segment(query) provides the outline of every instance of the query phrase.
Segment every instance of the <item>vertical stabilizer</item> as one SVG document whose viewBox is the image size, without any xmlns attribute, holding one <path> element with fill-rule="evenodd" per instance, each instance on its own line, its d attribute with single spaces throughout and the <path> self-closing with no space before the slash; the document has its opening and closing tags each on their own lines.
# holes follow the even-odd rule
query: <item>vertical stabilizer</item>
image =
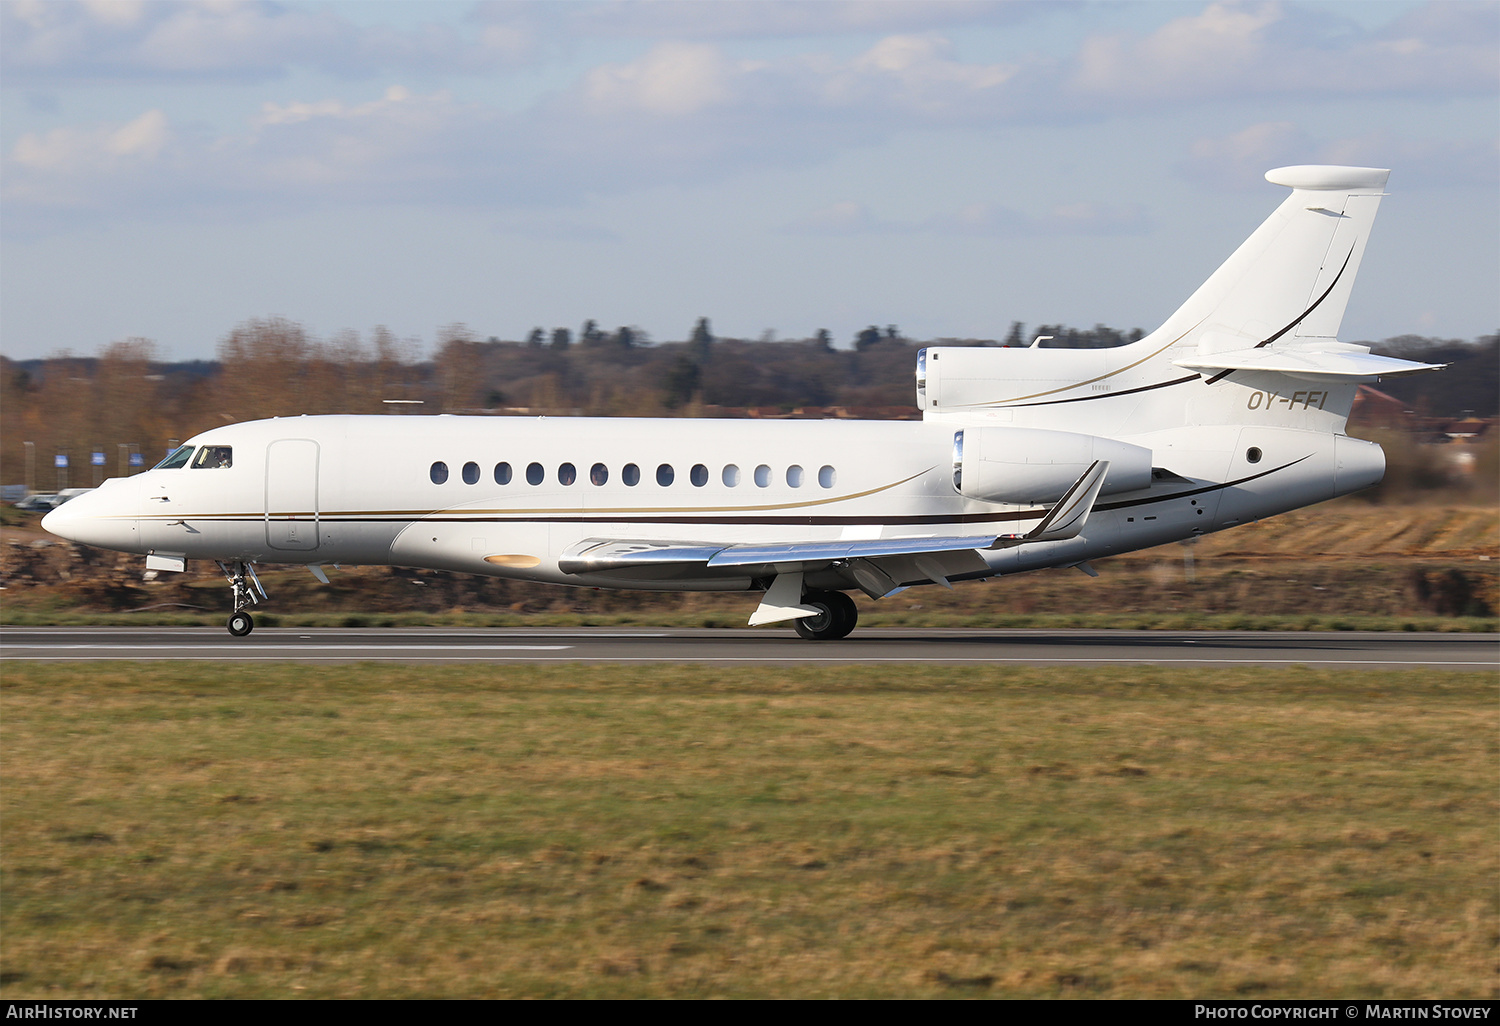
<svg viewBox="0 0 1500 1026">
<path fill-rule="evenodd" d="M 1293 189 L 1292 194 L 1164 324 L 1158 335 L 1176 339 L 1179 346 L 1196 346 L 1201 354 L 1267 346 L 1283 340 L 1332 340 L 1337 334 L 1389 173 L 1386 169 L 1313 165 L 1278 168 L 1266 174 L 1267 181 Z"/>
</svg>

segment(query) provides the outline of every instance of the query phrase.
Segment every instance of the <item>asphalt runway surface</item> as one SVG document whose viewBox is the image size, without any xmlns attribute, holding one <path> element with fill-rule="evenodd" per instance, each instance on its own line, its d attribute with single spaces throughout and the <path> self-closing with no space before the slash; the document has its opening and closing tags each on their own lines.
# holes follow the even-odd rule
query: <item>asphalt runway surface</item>
<svg viewBox="0 0 1500 1026">
<path fill-rule="evenodd" d="M 0 629 L 0 661 L 194 660 L 227 663 L 287 661 L 301 663 L 399 662 L 417 664 L 526 662 L 679 663 L 726 664 L 909 663 L 1051 665 L 1297 665 L 1328 668 L 1434 668 L 1500 671 L 1500 634 L 1466 634 L 1342 632 L 1222 632 L 1091 630 L 1011 630 L 866 628 L 836 643 L 799 640 L 789 629 L 568 628 L 418 629 L 352 628 L 260 628 L 246 638 L 233 638 L 220 628 L 11 628 Z"/>
</svg>

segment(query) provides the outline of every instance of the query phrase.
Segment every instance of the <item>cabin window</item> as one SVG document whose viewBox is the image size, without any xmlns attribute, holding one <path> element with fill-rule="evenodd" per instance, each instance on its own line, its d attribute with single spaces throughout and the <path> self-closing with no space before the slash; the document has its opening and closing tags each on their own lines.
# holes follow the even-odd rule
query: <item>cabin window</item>
<svg viewBox="0 0 1500 1026">
<path fill-rule="evenodd" d="M 168 454 L 154 469 L 178 469 L 187 464 L 194 451 L 194 446 L 182 446 Z"/>
<path fill-rule="evenodd" d="M 507 462 L 500 462 L 495 465 L 493 474 L 495 483 L 499 485 L 508 485 L 512 479 L 512 470 L 511 465 Z"/>
<path fill-rule="evenodd" d="M 545 475 L 544 469 L 540 463 L 533 462 L 528 465 L 526 473 L 526 478 L 528 483 L 534 486 L 539 485 L 543 482 Z"/>
<path fill-rule="evenodd" d="M 478 464 L 474 462 L 466 462 L 463 467 L 462 472 L 462 478 L 465 484 L 473 485 L 477 483 L 480 477 L 480 469 Z"/>
<path fill-rule="evenodd" d="M 232 466 L 232 446 L 203 446 L 198 452 L 191 465 L 194 469 L 205 468 L 213 468 L 224 469 Z"/>
<path fill-rule="evenodd" d="M 602 486 L 607 483 L 609 476 L 608 468 L 603 463 L 596 463 L 591 467 L 590 474 L 590 480 L 593 485 L 598 486 Z"/>
<path fill-rule="evenodd" d="M 803 482 L 803 468 L 797 465 L 791 465 L 786 472 L 786 482 L 790 487 L 797 488 L 801 487 Z"/>
<path fill-rule="evenodd" d="M 445 462 L 437 461 L 431 464 L 430 473 L 430 478 L 432 483 L 441 485 L 447 481 L 449 474 L 448 468 Z"/>
<path fill-rule="evenodd" d="M 771 479 L 771 470 L 769 466 L 765 465 L 758 465 L 754 472 L 754 481 L 757 486 L 763 488 L 769 486 Z"/>
<path fill-rule="evenodd" d="M 820 468 L 818 475 L 819 485 L 825 489 L 832 488 L 836 482 L 836 470 L 831 466 L 826 465 Z"/>
<path fill-rule="evenodd" d="M 737 487 L 740 482 L 740 469 L 735 465 L 731 464 L 725 466 L 722 472 L 721 479 L 724 485 L 728 487 Z"/>
<path fill-rule="evenodd" d="M 622 481 L 628 487 L 634 487 L 640 482 L 640 468 L 635 464 L 631 463 L 625 465 L 622 469 Z"/>
<path fill-rule="evenodd" d="M 693 466 L 690 472 L 690 480 L 693 486 L 698 487 L 702 487 L 706 485 L 709 477 L 709 473 L 707 467 L 701 463 Z"/>
<path fill-rule="evenodd" d="M 1246 458 L 1248 462 L 1254 464 L 1260 462 L 1263 457 L 1262 449 L 1256 447 L 1250 447 L 1246 453 Z"/>
<path fill-rule="evenodd" d="M 575 465 L 570 463 L 563 463 L 558 470 L 558 480 L 561 485 L 570 486 L 575 483 L 577 474 Z"/>
<path fill-rule="evenodd" d="M 665 487 L 670 486 L 673 482 L 675 475 L 673 468 L 667 464 L 662 464 L 657 468 L 656 475 L 656 480 L 659 486 Z"/>
</svg>

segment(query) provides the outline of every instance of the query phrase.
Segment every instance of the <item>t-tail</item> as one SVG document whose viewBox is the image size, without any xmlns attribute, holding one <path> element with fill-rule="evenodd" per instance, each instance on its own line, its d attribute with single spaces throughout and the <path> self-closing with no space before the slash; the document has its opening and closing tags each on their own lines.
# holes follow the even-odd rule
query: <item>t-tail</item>
<svg viewBox="0 0 1500 1026">
<path fill-rule="evenodd" d="M 1274 468 L 1303 466 L 1265 485 L 1287 509 L 1378 483 L 1385 463 L 1378 446 L 1346 437 L 1344 429 L 1360 383 L 1440 367 L 1372 355 L 1368 347 L 1339 342 L 1337 336 L 1389 173 L 1383 169 L 1315 165 L 1280 168 L 1267 173 L 1267 181 L 1293 190 L 1275 211 L 1157 330 L 1135 343 L 1111 349 L 928 348 L 919 355 L 917 393 L 925 417 L 949 419 L 968 436 L 962 477 L 977 482 L 986 478 L 983 454 L 1031 449 L 1030 464 L 1038 461 L 1036 446 L 1024 446 L 1023 435 L 1040 440 L 1062 433 L 1137 447 L 1157 489 L 1174 480 L 1221 485 L 1271 474 Z M 1141 488 L 1142 458 L 1114 458 L 1103 496 Z M 1104 452 L 1098 444 L 1092 454 L 1073 456 L 1070 468 Z M 1290 478 L 1307 478 L 1309 487 L 1286 487 Z"/>
</svg>

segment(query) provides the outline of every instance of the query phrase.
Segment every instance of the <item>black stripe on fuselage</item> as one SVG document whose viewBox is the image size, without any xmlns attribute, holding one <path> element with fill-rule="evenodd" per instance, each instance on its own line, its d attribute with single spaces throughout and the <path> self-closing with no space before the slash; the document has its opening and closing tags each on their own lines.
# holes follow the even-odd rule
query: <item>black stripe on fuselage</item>
<svg viewBox="0 0 1500 1026">
<path fill-rule="evenodd" d="M 1045 516 L 1050 507 L 1008 512 L 890 516 L 713 516 L 696 515 L 654 516 L 609 515 L 605 516 L 557 515 L 515 517 L 495 516 L 428 515 L 404 518 L 391 514 L 374 517 L 351 514 L 324 515 L 317 518 L 318 524 L 378 524 L 457 523 L 480 524 L 633 524 L 701 526 L 748 525 L 775 526 L 910 526 L 956 524 L 1006 524 Z M 1146 496 L 1117 502 L 1096 504 L 1094 510 L 1104 512 L 1135 508 L 1218 491 L 1259 479 L 1296 465 L 1310 458 L 1310 454 L 1279 466 L 1234 480 L 1156 496 Z M 219 523 L 266 523 L 264 517 L 222 518 Z"/>
<path fill-rule="evenodd" d="M 1100 393 L 1070 398 L 1031 403 L 1020 403 L 1001 406 L 1002 409 L 1010 409 L 1071 403 L 1112 398 L 1183 384 L 1198 379 L 1201 375 L 1194 373 L 1177 379 L 1115 392 Z"/>
</svg>

